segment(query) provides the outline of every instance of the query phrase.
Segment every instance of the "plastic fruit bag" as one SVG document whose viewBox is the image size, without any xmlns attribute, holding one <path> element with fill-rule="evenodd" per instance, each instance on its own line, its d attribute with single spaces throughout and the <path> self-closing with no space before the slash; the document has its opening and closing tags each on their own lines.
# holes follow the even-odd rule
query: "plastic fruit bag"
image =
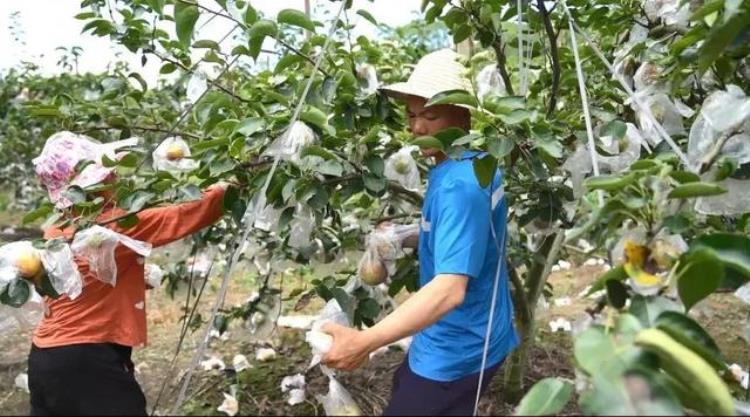
<svg viewBox="0 0 750 417">
<path fill-rule="evenodd" d="M 389 157 L 385 163 L 384 176 L 388 179 L 397 182 L 405 188 L 411 190 L 418 190 L 421 184 L 421 180 L 419 171 L 416 162 L 412 156 L 411 152 L 417 148 L 412 146 L 408 146 L 401 149 Z"/>
<path fill-rule="evenodd" d="M 153 264 L 145 264 L 145 279 L 147 286 L 153 289 L 160 288 L 162 280 L 164 275 L 164 271 L 157 265 Z"/>
<path fill-rule="evenodd" d="M 50 241 L 45 249 L 37 249 L 28 241 L 18 241 L 3 245 L 0 249 L 0 295 L 10 286 L 14 290 L 26 292 L 24 288 L 18 286 L 19 279 L 39 288 L 43 295 L 48 295 L 55 298 L 65 294 L 74 299 L 79 296 L 82 290 L 82 283 L 80 274 L 74 262 L 72 254 L 68 245 L 59 241 Z M 11 304 L 22 304 L 20 296 Z"/>
<path fill-rule="evenodd" d="M 313 356 L 309 367 L 311 368 L 320 363 L 321 359 L 330 349 L 333 342 L 333 338 L 322 331 L 323 326 L 328 323 L 333 323 L 345 326 L 350 326 L 349 320 L 346 314 L 341 308 L 339 304 L 335 299 L 331 299 L 327 303 L 319 316 L 313 323 L 310 331 L 306 332 L 306 341 L 311 345 Z"/>
<path fill-rule="evenodd" d="M 360 260 L 358 267 L 358 276 L 366 285 L 374 286 L 386 282 L 388 275 L 388 270 L 386 265 L 378 254 L 374 248 L 368 248 Z"/>
<path fill-rule="evenodd" d="M 716 184 L 726 189 L 726 193 L 708 197 L 702 197 L 696 199 L 695 210 L 701 214 L 716 215 L 739 216 L 750 211 L 750 180 L 740 180 L 732 178 L 727 178 L 721 181 Z"/>
<path fill-rule="evenodd" d="M 198 164 L 195 160 L 190 159 L 191 153 L 190 149 L 186 142 L 180 136 L 169 137 L 162 141 L 152 153 L 153 165 L 154 170 L 159 171 L 166 171 L 172 173 L 188 172 L 197 168 Z"/>
<path fill-rule="evenodd" d="M 362 411 L 354 400 L 351 395 L 333 376 L 329 375 L 329 391 L 325 396 L 321 395 L 316 395 L 316 399 L 320 402 L 328 416 L 358 416 L 362 415 Z"/>
<path fill-rule="evenodd" d="M 303 122 L 297 120 L 292 126 L 279 137 L 272 142 L 266 149 L 263 155 L 277 157 L 282 160 L 290 161 L 298 165 L 301 161 L 300 152 L 307 146 L 313 144 L 316 140 L 316 136 L 312 129 Z"/>
<path fill-rule="evenodd" d="M 504 82 L 495 64 L 491 64 L 484 67 L 478 74 L 476 78 L 477 86 L 477 96 L 483 101 L 488 94 L 499 96 L 506 96 L 506 90 Z"/>
<path fill-rule="evenodd" d="M 117 267 L 115 257 L 115 250 L 118 244 L 122 244 L 142 256 L 148 256 L 153 246 L 149 243 L 138 241 L 127 236 L 120 234 L 101 226 L 96 225 L 76 233 L 71 248 L 75 254 L 87 260 L 91 271 L 97 279 L 105 283 L 115 286 L 117 275 Z"/>
<path fill-rule="evenodd" d="M 364 95 L 370 95 L 375 93 L 379 87 L 379 83 L 376 71 L 373 65 L 367 64 L 357 64 L 356 69 L 357 77 L 364 81 L 365 85 L 362 91 Z"/>
<path fill-rule="evenodd" d="M 199 71 L 195 71 L 190 78 L 187 83 L 186 88 L 186 96 L 191 103 L 196 103 L 208 88 L 207 82 L 207 78 L 205 74 Z"/>
<path fill-rule="evenodd" d="M 315 225 L 315 216 L 313 211 L 308 206 L 301 204 L 297 204 L 295 211 L 294 217 L 290 224 L 290 232 L 288 241 L 288 245 L 293 248 L 298 249 L 309 247 L 312 243 L 310 238 Z"/>
</svg>

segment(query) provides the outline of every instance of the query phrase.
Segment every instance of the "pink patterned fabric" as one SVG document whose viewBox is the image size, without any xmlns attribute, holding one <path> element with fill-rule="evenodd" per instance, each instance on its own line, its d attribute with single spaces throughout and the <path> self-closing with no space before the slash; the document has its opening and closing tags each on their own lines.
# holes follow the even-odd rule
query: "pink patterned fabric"
<svg viewBox="0 0 750 417">
<path fill-rule="evenodd" d="M 113 172 L 113 168 L 104 167 L 101 162 L 102 156 L 106 154 L 110 158 L 115 159 L 114 152 L 116 148 L 130 145 L 133 141 L 124 141 L 107 144 L 101 144 L 86 136 L 66 131 L 53 134 L 47 141 L 40 155 L 32 161 L 35 167 L 35 171 L 43 185 L 47 188 L 50 199 L 57 207 L 62 208 L 68 207 L 72 203 L 62 195 L 69 186 L 77 185 L 83 188 L 91 186 L 103 181 Z M 81 172 L 76 175 L 75 168 L 81 161 L 90 161 Z"/>
</svg>

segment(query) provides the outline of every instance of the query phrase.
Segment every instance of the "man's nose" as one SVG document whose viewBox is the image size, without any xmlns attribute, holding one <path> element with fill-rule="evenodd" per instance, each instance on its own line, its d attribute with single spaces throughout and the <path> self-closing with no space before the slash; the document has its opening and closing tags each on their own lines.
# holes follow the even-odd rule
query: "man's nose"
<svg viewBox="0 0 750 417">
<path fill-rule="evenodd" d="M 418 118 L 414 121 L 412 129 L 413 133 L 418 136 L 423 136 L 427 135 L 428 131 L 427 127 L 425 122 Z"/>
</svg>

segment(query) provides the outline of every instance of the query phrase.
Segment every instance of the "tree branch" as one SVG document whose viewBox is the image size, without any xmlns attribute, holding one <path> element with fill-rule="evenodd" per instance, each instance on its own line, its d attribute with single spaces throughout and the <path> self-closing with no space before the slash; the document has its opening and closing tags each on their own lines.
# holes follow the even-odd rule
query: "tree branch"
<svg viewBox="0 0 750 417">
<path fill-rule="evenodd" d="M 505 85 L 506 92 L 510 95 L 514 95 L 514 92 L 509 73 L 508 74 L 506 63 L 506 58 L 504 50 L 504 45 L 501 39 L 497 39 L 492 45 L 494 52 L 495 50 L 497 67 Z"/>
<path fill-rule="evenodd" d="M 699 173 L 702 174 L 708 171 L 720 154 L 727 141 L 737 133 L 741 133 L 744 131 L 741 129 L 729 129 L 720 136 L 714 144 L 710 151 L 701 159 L 699 169 L 700 167 Z"/>
<path fill-rule="evenodd" d="M 86 133 L 94 131 L 114 130 L 131 129 L 129 130 L 143 131 L 165 133 L 170 133 L 195 139 L 200 139 L 201 136 L 187 132 L 183 132 L 173 131 L 166 129 L 150 126 L 128 126 L 124 128 L 115 127 L 107 126 L 95 126 L 97 127 L 85 128 L 87 129 L 74 130 L 74 132 L 79 133 Z"/>
<path fill-rule="evenodd" d="M 557 44 L 557 36 L 552 25 L 549 12 L 547 11 L 543 0 L 537 0 L 538 7 L 544 24 L 545 29 L 550 45 L 550 53 L 552 64 L 552 87 L 547 112 L 547 116 L 551 116 L 554 112 L 557 100 L 557 95 L 559 90 L 561 73 L 559 59 L 559 54 Z"/>
<path fill-rule="evenodd" d="M 179 2 L 185 4 L 196 6 L 201 9 L 216 16 L 222 17 L 231 21 L 243 28 L 246 28 L 246 24 L 229 15 L 216 11 L 192 1 L 184 0 L 176 0 Z M 277 42 L 292 52 L 314 65 L 315 61 L 311 57 L 279 38 L 275 38 Z M 329 77 L 330 75 L 326 71 L 319 67 L 318 69 L 324 76 Z"/>
</svg>

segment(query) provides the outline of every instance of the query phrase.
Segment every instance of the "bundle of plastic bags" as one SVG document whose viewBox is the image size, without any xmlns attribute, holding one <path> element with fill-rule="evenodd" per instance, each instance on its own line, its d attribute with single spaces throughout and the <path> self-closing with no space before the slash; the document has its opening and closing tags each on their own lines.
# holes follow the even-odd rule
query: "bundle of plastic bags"
<svg viewBox="0 0 750 417">
<path fill-rule="evenodd" d="M 101 226 L 96 225 L 76 233 L 73 241 L 71 247 L 74 253 L 86 260 L 89 264 L 90 269 L 97 279 L 113 286 L 116 284 L 117 272 L 117 267 L 115 257 L 115 249 L 119 243 L 129 248 L 138 254 L 145 257 L 150 254 L 152 247 L 149 243 L 136 240 Z"/>
<path fill-rule="evenodd" d="M 419 225 L 415 224 L 409 225 L 403 225 L 385 224 L 378 227 L 370 233 L 366 240 L 366 249 L 359 263 L 358 270 L 358 276 L 365 284 L 372 285 L 377 285 L 385 282 L 387 278 L 395 272 L 395 261 L 405 255 L 404 248 L 404 242 L 408 239 L 416 239 L 419 233 Z"/>
</svg>

